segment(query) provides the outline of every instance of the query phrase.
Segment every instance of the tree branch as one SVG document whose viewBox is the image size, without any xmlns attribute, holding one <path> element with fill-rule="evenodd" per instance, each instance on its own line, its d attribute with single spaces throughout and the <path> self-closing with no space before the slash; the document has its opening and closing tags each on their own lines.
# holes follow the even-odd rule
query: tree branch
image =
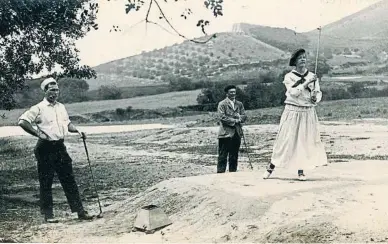
<svg viewBox="0 0 388 244">
<path fill-rule="evenodd" d="M 204 44 L 210 41 L 211 39 L 216 37 L 216 35 L 212 35 L 211 37 L 204 41 L 199 41 L 192 39 L 190 39 L 185 36 L 178 31 L 170 22 L 167 18 L 162 9 L 157 1 L 158 0 L 151 0 L 148 11 L 146 17 L 146 21 L 147 23 L 151 23 L 149 20 L 148 22 L 148 18 L 152 3 L 154 1 L 158 8 L 162 16 L 162 17 L 167 23 L 174 31 L 177 35 L 185 39 L 194 43 L 200 44 Z M 157 24 L 153 22 L 152 22 L 153 24 Z"/>
<path fill-rule="evenodd" d="M 153 0 L 150 0 L 149 8 L 148 9 L 145 20 L 147 24 L 148 21 L 149 23 L 148 19 L 150 12 L 152 6 Z"/>
<path fill-rule="evenodd" d="M 157 23 L 152 21 L 148 21 L 148 23 L 153 24 L 159 27 L 165 31 L 172 35 L 176 35 L 175 34 L 168 30 L 164 27 Z"/>
</svg>

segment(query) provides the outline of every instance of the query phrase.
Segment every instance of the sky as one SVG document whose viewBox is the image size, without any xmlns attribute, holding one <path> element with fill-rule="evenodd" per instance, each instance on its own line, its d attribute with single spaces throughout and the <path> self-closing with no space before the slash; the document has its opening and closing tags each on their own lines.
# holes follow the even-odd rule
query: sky
<svg viewBox="0 0 388 244">
<path fill-rule="evenodd" d="M 199 19 L 206 19 L 210 21 L 210 26 L 206 29 L 208 34 L 220 32 L 231 31 L 234 23 L 247 23 L 275 27 L 288 28 L 300 32 L 309 31 L 333 22 L 363 9 L 381 0 L 224 0 L 224 16 L 215 18 L 210 11 L 204 7 L 203 0 L 168 0 L 166 4 L 164 0 L 157 0 L 161 7 L 172 24 L 180 33 L 190 38 L 204 36 L 196 24 Z M 175 34 L 173 30 L 166 25 L 165 21 L 158 18 L 160 14 L 155 4 L 152 5 L 149 20 L 156 22 L 158 25 L 141 22 L 145 17 L 148 5 L 137 12 L 133 11 L 125 15 L 125 5 L 129 0 L 98 0 L 100 7 L 97 19 L 100 29 L 90 31 L 84 39 L 77 41 L 77 46 L 80 51 L 81 63 L 92 66 L 141 53 L 143 51 L 149 51 L 182 42 L 186 40 Z M 179 16 L 189 7 L 193 13 L 186 20 Z M 121 28 L 121 32 L 110 32 L 113 25 L 117 25 Z M 150 0 L 144 0 L 148 4 Z"/>
</svg>

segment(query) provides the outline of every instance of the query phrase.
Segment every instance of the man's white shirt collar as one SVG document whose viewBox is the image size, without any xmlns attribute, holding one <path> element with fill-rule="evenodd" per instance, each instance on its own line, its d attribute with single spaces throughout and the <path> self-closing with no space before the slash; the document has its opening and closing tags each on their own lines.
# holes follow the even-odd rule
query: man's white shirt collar
<svg viewBox="0 0 388 244">
<path fill-rule="evenodd" d="M 55 103 L 50 103 L 46 98 L 46 96 L 43 100 L 43 103 L 48 106 L 55 106 L 57 103 L 57 101 L 53 102 Z"/>
<path fill-rule="evenodd" d="M 227 98 L 231 104 L 234 110 L 235 101 L 235 100 L 236 99 L 232 100 L 228 97 Z"/>
</svg>

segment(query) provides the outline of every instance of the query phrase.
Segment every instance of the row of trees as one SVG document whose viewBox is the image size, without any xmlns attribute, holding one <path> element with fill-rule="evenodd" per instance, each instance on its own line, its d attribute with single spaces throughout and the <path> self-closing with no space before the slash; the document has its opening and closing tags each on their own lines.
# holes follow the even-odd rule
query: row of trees
<svg viewBox="0 0 388 244">
<path fill-rule="evenodd" d="M 62 78 L 58 80 L 58 84 L 60 89 L 59 97 L 59 101 L 63 103 L 71 103 L 82 102 L 92 100 L 107 100 L 122 99 L 122 90 L 114 85 L 101 85 L 97 91 L 96 95 L 92 96 L 88 93 L 89 89 L 89 84 L 84 80 L 72 78 Z M 35 80 L 30 80 L 22 91 L 18 92 L 14 95 L 15 103 L 15 108 L 24 108 L 29 107 L 39 102 L 43 99 L 44 95 L 40 88 L 40 84 L 43 79 L 37 79 Z M 0 109 L 5 109 L 4 107 L 0 107 Z"/>
<path fill-rule="evenodd" d="M 60 89 L 59 100 L 64 103 L 70 103 L 88 101 L 87 91 L 89 90 L 89 84 L 84 80 L 72 78 L 62 78 L 58 80 L 58 85 Z M 40 83 L 42 82 L 43 78 L 28 81 L 25 88 L 14 95 L 15 102 L 15 106 L 19 108 L 23 108 L 28 107 L 39 102 L 43 99 L 44 95 L 40 88 Z M 2 107 L 1 109 L 7 109 Z"/>
<path fill-rule="evenodd" d="M 253 109 L 260 108 L 277 106 L 281 105 L 285 98 L 285 90 L 284 85 L 280 82 L 283 77 L 283 73 L 268 72 L 264 72 L 259 78 L 252 82 L 249 82 L 246 86 L 242 88 L 238 86 L 237 89 L 237 96 L 239 101 L 243 102 L 245 109 Z M 228 84 L 231 82 L 217 82 L 219 83 L 214 83 L 209 87 L 202 89 L 201 93 L 197 96 L 197 103 L 200 105 L 215 105 L 216 104 L 225 98 L 225 93 L 223 89 Z M 213 110 L 215 107 L 213 106 Z"/>
<path fill-rule="evenodd" d="M 237 96 L 239 101 L 243 102 L 245 109 L 256 109 L 270 107 L 282 106 L 286 97 L 285 96 L 286 90 L 282 82 L 285 72 L 281 73 L 277 73 L 271 72 L 263 73 L 261 77 L 249 83 L 243 88 L 237 86 Z M 388 97 L 388 87 L 381 89 L 366 87 L 367 84 L 362 82 L 355 82 L 346 88 L 330 88 L 328 89 L 322 88 L 323 95 L 323 101 L 360 98 L 381 97 Z M 224 86 L 231 83 L 220 82 L 203 89 L 197 98 L 198 106 L 193 106 L 193 108 L 198 110 L 215 111 L 219 102 L 225 98 Z"/>
<path fill-rule="evenodd" d="M 249 64 L 240 65 L 221 71 L 217 69 L 213 72 L 214 77 L 209 77 L 205 69 L 201 69 L 194 77 L 189 77 L 179 74 L 171 73 L 162 77 L 169 85 L 160 90 L 161 93 L 173 91 L 182 91 L 213 87 L 218 85 L 223 86 L 224 82 L 235 84 L 248 84 L 255 80 L 259 83 L 274 83 L 276 87 L 279 84 L 274 80 L 280 80 L 279 73 L 283 74 L 288 71 L 281 72 L 282 69 L 276 67 L 285 65 L 284 62 L 273 62 L 265 63 Z M 157 91 L 152 91 L 152 88 L 144 89 L 140 93 L 132 91 L 128 93 L 127 89 L 119 88 L 114 85 L 103 85 L 96 91 L 89 91 L 89 86 L 85 80 L 70 78 L 60 78 L 59 83 L 61 89 L 60 98 L 60 102 L 69 103 L 80 102 L 94 100 L 108 100 L 125 98 L 143 95 L 152 95 L 157 94 Z M 39 85 L 42 79 L 30 80 L 27 87 L 15 95 L 16 107 L 27 107 L 41 100 L 43 95 L 40 90 Z M 262 91 L 266 95 L 272 94 L 269 90 L 268 86 L 257 85 L 257 82 L 251 84 L 252 96 L 261 96 Z M 330 69 L 323 58 L 319 64 L 318 74 L 327 73 Z M 257 107 L 251 98 L 246 99 L 252 102 L 246 106 L 251 107 Z M 268 105 L 271 99 L 267 99 L 261 106 Z M 314 64 L 311 64 L 309 68 L 311 70 Z M 224 76 L 220 76 L 221 72 Z M 5 107 L 0 108 L 5 109 Z"/>
</svg>

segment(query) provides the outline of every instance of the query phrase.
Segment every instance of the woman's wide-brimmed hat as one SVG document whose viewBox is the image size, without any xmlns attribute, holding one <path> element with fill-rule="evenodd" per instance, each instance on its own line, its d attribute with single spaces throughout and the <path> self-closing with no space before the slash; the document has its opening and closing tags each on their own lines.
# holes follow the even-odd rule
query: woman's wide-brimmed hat
<svg viewBox="0 0 388 244">
<path fill-rule="evenodd" d="M 301 49 L 297 49 L 296 52 L 295 50 L 291 56 L 289 63 L 290 66 L 295 66 L 296 64 L 296 60 L 298 56 L 302 53 L 305 53 L 306 52 L 305 49 L 299 48 Z"/>
</svg>

